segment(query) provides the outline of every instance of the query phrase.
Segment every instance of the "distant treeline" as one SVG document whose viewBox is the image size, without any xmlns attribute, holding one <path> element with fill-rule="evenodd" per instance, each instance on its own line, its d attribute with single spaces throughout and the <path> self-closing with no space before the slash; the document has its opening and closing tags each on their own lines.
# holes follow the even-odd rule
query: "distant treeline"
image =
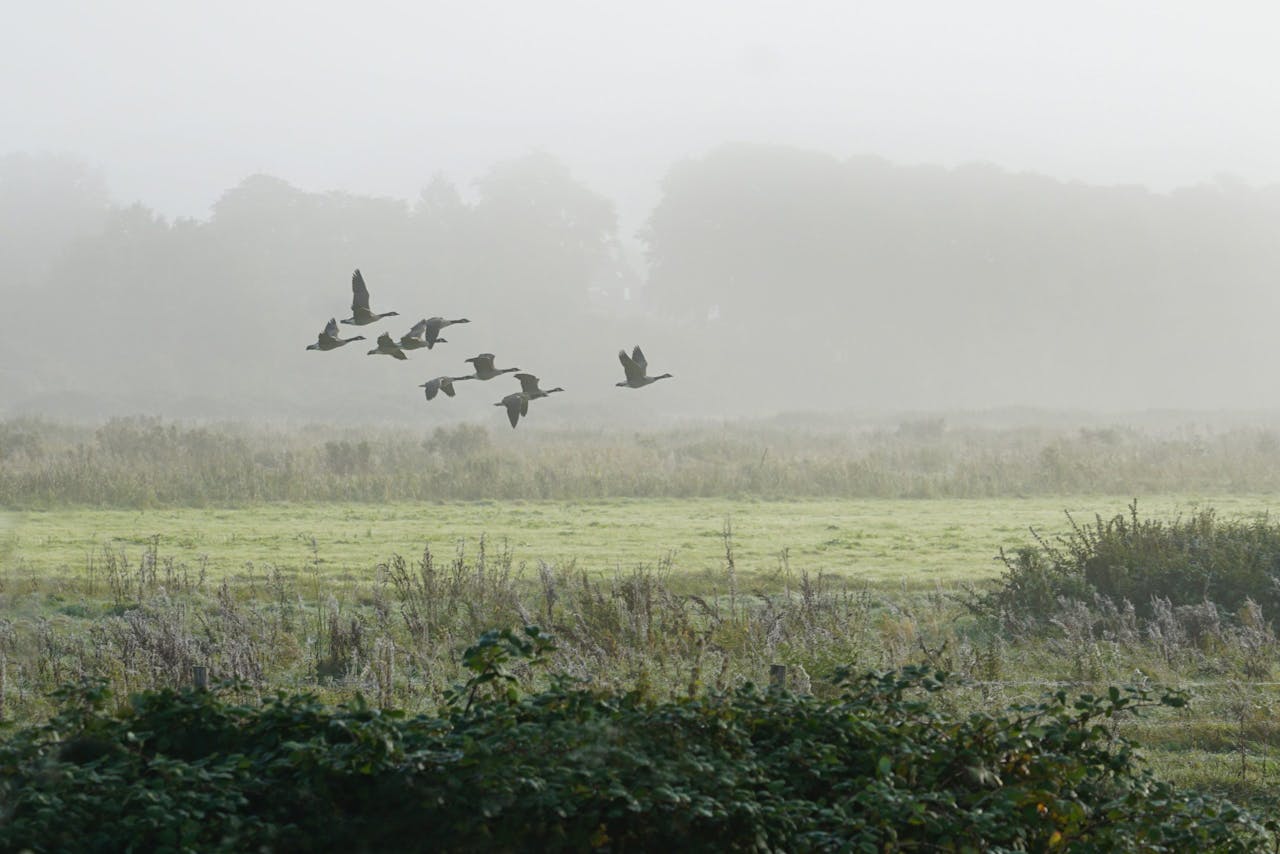
<svg viewBox="0 0 1280 854">
<path fill-rule="evenodd" d="M 543 417 L 575 424 L 583 411 L 629 420 L 651 405 L 665 412 L 731 414 L 859 407 L 936 409 L 1012 404 L 1139 409 L 1155 406 L 1280 407 L 1280 388 L 1252 366 L 1280 361 L 1272 320 L 1280 311 L 1280 188 L 1253 189 L 1226 181 L 1164 195 L 1133 187 L 1092 187 L 982 166 L 912 167 L 773 146 L 729 145 L 673 166 L 640 233 L 622 233 L 611 200 L 576 180 L 567 166 L 542 152 L 500 164 L 469 187 L 438 176 L 413 201 L 301 190 L 276 177 L 253 175 L 222 195 L 207 220 L 166 220 L 144 206 L 113 203 L 101 174 L 67 157 L 0 155 L 0 300 L 21 307 L 0 337 L 0 413 L 124 414 L 143 411 L 190 417 L 416 418 L 435 423 L 472 416 L 502 395 L 470 388 L 466 405 L 426 408 L 412 387 L 432 375 L 462 372 L 464 357 L 489 350 L 570 390 Z M 355 352 L 303 353 L 327 319 L 348 310 L 350 271 L 362 267 L 378 308 L 400 310 L 396 334 L 430 313 L 473 319 L 446 347 L 399 366 Z M 618 401 L 616 350 L 637 343 L 676 380 L 654 397 Z"/>
<path fill-rule="evenodd" d="M 1150 434 L 1124 428 L 948 428 L 942 420 L 906 422 L 897 427 L 837 432 L 808 432 L 762 424 L 636 432 L 576 431 L 491 434 L 482 427 L 462 425 L 425 431 L 187 425 L 150 418 L 115 419 L 97 428 L 22 419 L 0 422 L 0 506 L 12 509 L 75 505 L 106 507 L 213 506 L 269 501 L 565 500 L 626 497 L 726 497 L 975 498 L 1073 494 L 1141 494 L 1153 492 L 1243 493 L 1280 491 L 1280 434 L 1264 428 L 1238 428 L 1214 434 Z"/>
</svg>

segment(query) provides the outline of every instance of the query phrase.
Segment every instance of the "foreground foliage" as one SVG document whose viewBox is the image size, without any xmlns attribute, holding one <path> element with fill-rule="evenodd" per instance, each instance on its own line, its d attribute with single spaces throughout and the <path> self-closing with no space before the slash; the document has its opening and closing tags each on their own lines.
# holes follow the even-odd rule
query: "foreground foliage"
<svg viewBox="0 0 1280 854">
<path fill-rule="evenodd" d="M 1132 746 L 1108 725 L 1118 716 L 1185 703 L 1183 695 L 1112 689 L 1102 696 L 1054 694 L 1038 703 L 964 715 L 946 711 L 934 695 L 949 679 L 921 668 L 835 677 L 838 694 L 827 700 L 751 687 L 692 699 L 656 702 L 638 693 L 588 692 L 562 676 L 541 692 L 517 696 L 511 667 L 536 663 L 551 649 L 547 639 L 531 626 L 523 634 L 489 632 L 463 656 L 473 677 L 453 690 L 442 714 L 416 717 L 356 704 L 329 708 L 308 695 L 280 695 L 260 705 L 239 705 L 223 694 L 165 691 L 138 694 L 118 715 L 105 712 L 110 697 L 99 684 L 61 691 L 61 711 L 45 724 L 16 731 L 0 747 L 0 849 L 101 850 L 654 850 L 664 846 L 724 850 L 1029 850 L 1256 851 L 1267 842 L 1267 828 L 1231 804 L 1182 794 L 1141 769 Z"/>
</svg>

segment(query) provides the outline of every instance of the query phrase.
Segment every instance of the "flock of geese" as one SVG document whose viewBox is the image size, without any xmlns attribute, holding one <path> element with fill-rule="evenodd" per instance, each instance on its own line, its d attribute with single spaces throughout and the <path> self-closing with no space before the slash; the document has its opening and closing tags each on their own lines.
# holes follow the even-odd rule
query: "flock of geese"
<svg viewBox="0 0 1280 854">
<path fill-rule="evenodd" d="M 507 395 L 494 405 L 505 408 L 512 427 L 516 427 L 520 418 L 528 414 L 529 402 L 564 390 L 559 387 L 544 390 L 539 387 L 539 378 L 516 367 L 497 369 L 493 353 L 483 353 L 465 360 L 472 365 L 473 373 L 463 376 L 439 376 L 420 384 L 428 401 L 435 399 L 442 391 L 449 398 L 455 395 L 454 383 L 466 380 L 487 381 L 506 373 L 514 373 L 521 386 L 521 390 Z M 419 321 L 397 341 L 384 331 L 378 338 L 376 347 L 368 351 L 368 355 L 384 354 L 400 360 L 407 360 L 406 351 L 431 347 L 448 341 L 439 334 L 447 326 L 470 323 L 468 318 L 450 319 L 431 317 Z M 370 308 L 369 292 L 360 271 L 356 269 L 352 276 L 352 317 L 344 319 L 340 323 L 358 326 L 369 325 L 385 318 L 398 316 L 398 312 L 373 313 Z M 668 372 L 654 377 L 647 374 L 647 359 L 637 345 L 630 354 L 621 349 L 618 355 L 625 374 L 625 380 L 615 384 L 620 387 L 641 388 L 659 380 L 673 377 Z M 337 319 L 331 318 L 314 344 L 308 345 L 307 350 L 327 351 L 336 349 L 354 341 L 365 340 L 363 334 L 341 339 Z"/>
</svg>

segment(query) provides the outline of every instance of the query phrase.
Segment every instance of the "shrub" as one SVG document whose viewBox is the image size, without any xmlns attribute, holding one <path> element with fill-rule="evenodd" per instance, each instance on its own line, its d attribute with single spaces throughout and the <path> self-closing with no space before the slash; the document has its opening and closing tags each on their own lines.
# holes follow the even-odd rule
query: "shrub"
<svg viewBox="0 0 1280 854">
<path fill-rule="evenodd" d="M 1280 609 L 1280 525 L 1263 516 L 1250 520 L 1221 520 L 1211 508 L 1171 521 L 1139 518 L 1135 501 L 1126 514 L 1081 527 L 1071 518 L 1072 532 L 1054 542 L 1038 540 L 1036 545 L 1019 549 L 1011 556 L 1001 553 L 1006 569 L 996 590 L 982 598 L 979 606 L 988 613 L 1044 620 L 1059 611 L 1061 599 L 1092 602 L 1096 596 L 1132 603 L 1140 616 L 1151 617 L 1154 600 L 1162 598 L 1174 606 L 1196 606 L 1208 601 L 1234 613 L 1251 601 L 1270 614 Z"/>
<path fill-rule="evenodd" d="M 1133 746 L 1106 725 L 1117 716 L 1185 702 L 1181 695 L 1117 689 L 1071 699 L 1063 692 L 998 713 L 952 714 L 930 700 L 949 680 L 921 669 L 838 676 L 839 697 L 828 700 L 753 689 L 672 702 L 583 691 L 562 678 L 541 692 L 521 697 L 506 689 L 505 666 L 514 658 L 537 659 L 548 647 L 543 636 L 489 633 L 466 654 L 475 676 L 455 692 L 456 703 L 442 715 L 411 717 L 356 704 L 329 709 L 307 695 L 280 695 L 258 706 L 236 705 L 210 693 L 166 691 L 137 695 L 119 716 L 105 714 L 106 692 L 92 685 L 61 692 L 62 712 L 45 725 L 16 731 L 0 748 L 1 850 L 564 850 L 1031 850 L 1254 851 L 1265 842 L 1269 828 L 1229 803 L 1185 796 L 1140 768 Z"/>
</svg>

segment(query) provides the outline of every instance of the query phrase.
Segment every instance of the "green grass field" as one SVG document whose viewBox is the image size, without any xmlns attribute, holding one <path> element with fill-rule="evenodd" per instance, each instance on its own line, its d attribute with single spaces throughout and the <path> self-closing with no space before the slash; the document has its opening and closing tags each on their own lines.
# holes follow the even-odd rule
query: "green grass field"
<svg viewBox="0 0 1280 854">
<path fill-rule="evenodd" d="M 213 576 L 240 572 L 247 563 L 297 568 L 313 560 L 312 538 L 325 574 L 360 575 L 395 553 L 414 558 L 428 544 L 437 555 L 451 556 L 460 540 L 472 551 L 483 534 L 492 546 L 509 545 L 516 563 L 542 560 L 597 573 L 655 563 L 671 554 L 675 571 L 695 575 L 724 567 L 724 522 L 731 521 L 737 570 L 746 578 L 766 576 L 778 569 L 780 553 L 786 548 L 792 569 L 833 573 L 872 584 L 916 588 L 982 579 L 998 574 L 997 552 L 1029 542 L 1031 527 L 1048 536 L 1068 529 L 1067 510 L 1080 522 L 1124 512 L 1132 497 L 1089 497 L 1006 499 L 760 501 L 633 499 L 593 502 L 459 502 L 435 504 L 272 504 L 235 509 L 63 510 L 0 515 L 0 557 L 9 569 L 49 576 L 82 569 L 93 550 L 123 550 L 131 560 L 156 536 L 159 554 L 192 564 L 204 557 Z M 1280 497 L 1162 495 L 1138 498 L 1143 514 L 1172 515 L 1211 505 L 1223 516 L 1248 516 L 1271 511 Z"/>
</svg>

